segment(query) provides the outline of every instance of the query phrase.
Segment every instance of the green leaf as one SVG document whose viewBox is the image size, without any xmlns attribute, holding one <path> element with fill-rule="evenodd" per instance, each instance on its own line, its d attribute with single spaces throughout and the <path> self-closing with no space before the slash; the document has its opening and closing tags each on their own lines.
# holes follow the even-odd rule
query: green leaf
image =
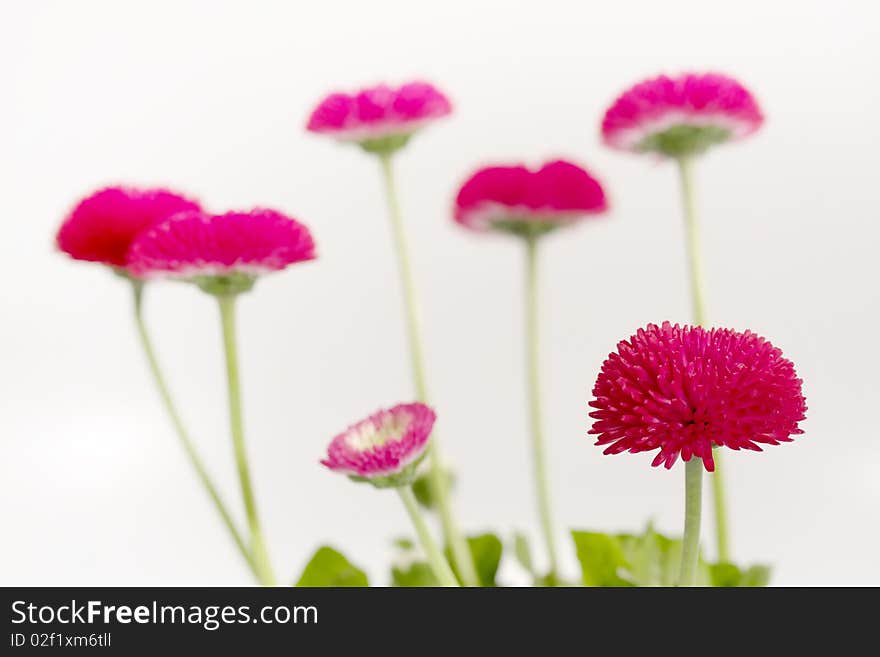
<svg viewBox="0 0 880 657">
<path fill-rule="evenodd" d="M 413 561 L 404 566 L 400 566 L 396 565 L 392 566 L 392 586 L 399 587 L 431 587 L 439 584 L 427 562 Z"/>
<path fill-rule="evenodd" d="M 392 566 L 392 586 L 412 587 L 439 586 L 428 563 L 422 560 L 413 543 L 407 539 L 396 539 L 395 544 L 401 551 L 397 558 L 397 563 Z M 496 587 L 495 578 L 499 567 L 503 550 L 503 545 L 499 538 L 491 533 L 467 538 L 467 542 L 473 558 L 479 581 L 481 587 Z M 457 576 L 459 576 L 451 557 L 451 551 L 447 548 L 445 554 Z"/>
<path fill-rule="evenodd" d="M 467 542 L 473 559 L 479 582 L 480 587 L 496 587 L 496 576 L 500 563 L 503 550 L 503 543 L 495 534 L 484 534 L 473 537 L 468 537 Z M 445 553 L 457 577 L 461 579 L 451 554 L 451 550 L 447 547 Z"/>
<path fill-rule="evenodd" d="M 582 569 L 583 584 L 587 586 L 676 586 L 678 582 L 682 547 L 682 540 L 657 533 L 650 524 L 642 534 L 622 534 L 612 535 L 590 532 L 572 531 Z M 743 570 L 733 563 L 718 563 L 710 564 L 699 558 L 697 574 L 697 586 L 732 587 L 760 587 L 768 584 L 771 569 L 762 565 L 755 565 Z"/>
<path fill-rule="evenodd" d="M 399 537 L 392 542 L 397 550 L 391 569 L 391 585 L 395 587 L 425 587 L 438 586 L 439 584 L 427 562 L 423 560 L 423 556 L 419 548 L 413 540 L 403 537 Z"/>
<path fill-rule="evenodd" d="M 533 577 L 537 577 L 528 540 L 522 533 L 514 533 L 514 554 L 517 560 L 527 572 L 529 572 Z"/>
<path fill-rule="evenodd" d="M 295 586 L 300 587 L 365 587 L 369 585 L 367 576 L 362 570 L 355 566 L 342 554 L 330 546 L 322 546 L 316 552 L 306 566 L 300 578 Z"/>
<path fill-rule="evenodd" d="M 747 569 L 744 573 L 740 583 L 740 587 L 765 587 L 769 585 L 772 571 L 770 567 L 765 565 L 754 565 Z"/>
<path fill-rule="evenodd" d="M 657 533 L 650 523 L 642 534 L 621 534 L 613 535 L 591 532 L 572 532 L 578 551 L 578 557 L 581 562 L 583 581 L 585 586 L 675 586 L 678 580 L 682 547 L 681 539 L 668 537 Z M 707 565 L 701 559 L 698 566 L 697 585 L 710 585 L 711 579 Z"/>
<path fill-rule="evenodd" d="M 709 566 L 711 585 L 717 587 L 764 587 L 768 585 L 771 571 L 769 567 L 761 565 L 755 565 L 743 570 L 733 563 L 725 562 L 719 562 Z"/>
<path fill-rule="evenodd" d="M 657 536 L 649 527 L 649 531 L 642 535 L 621 534 L 616 537 L 621 546 L 627 566 L 626 567 L 629 577 L 636 586 L 653 586 L 660 585 L 663 578 L 662 572 L 664 568 L 661 558 L 662 550 Z"/>
<path fill-rule="evenodd" d="M 736 587 L 742 576 L 742 572 L 735 564 L 723 562 L 720 562 L 709 566 L 712 586 L 717 587 Z"/>
<path fill-rule="evenodd" d="M 412 484 L 413 493 L 420 505 L 427 509 L 433 509 L 435 505 L 431 480 L 430 472 L 426 472 L 416 477 Z M 454 486 L 455 479 L 450 471 L 444 469 L 444 475 L 446 479 L 447 490 L 451 491 Z"/>
<path fill-rule="evenodd" d="M 628 570 L 635 585 L 644 587 L 649 586 L 675 586 L 678 580 L 682 547 L 681 539 L 667 537 L 656 532 L 650 523 L 643 534 L 639 535 L 622 534 L 618 536 L 624 551 L 625 557 L 630 566 Z M 698 581 L 705 578 L 698 571 Z"/>
<path fill-rule="evenodd" d="M 571 531 L 575 545 L 582 572 L 582 582 L 584 586 L 617 587 L 633 586 L 632 582 L 621 577 L 632 568 L 627 560 L 619 537 L 601 533 L 578 531 Z"/>
</svg>

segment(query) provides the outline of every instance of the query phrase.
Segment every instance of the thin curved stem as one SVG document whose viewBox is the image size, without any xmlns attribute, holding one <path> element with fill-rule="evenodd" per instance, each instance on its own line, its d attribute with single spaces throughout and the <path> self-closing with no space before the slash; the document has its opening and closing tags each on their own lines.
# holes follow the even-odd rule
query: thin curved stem
<svg viewBox="0 0 880 657">
<path fill-rule="evenodd" d="M 157 389 L 165 409 L 184 450 L 201 483 L 205 489 L 239 551 L 253 572 L 254 569 L 253 560 L 241 535 L 219 492 L 207 471 L 185 427 L 174 403 L 157 359 L 143 316 L 143 281 L 131 279 L 134 299 L 134 315 L 141 346 L 145 355 Z"/>
<path fill-rule="evenodd" d="M 682 157 L 678 160 L 684 211 L 694 325 L 705 326 L 706 320 L 701 241 L 696 205 L 693 176 L 693 160 L 688 157 Z M 719 561 L 726 561 L 730 560 L 725 488 L 723 476 L 723 457 L 719 450 L 714 451 L 715 471 L 711 477 L 713 492 L 716 539 Z"/>
<path fill-rule="evenodd" d="M 695 586 L 697 582 L 701 518 L 703 461 L 699 458 L 693 456 L 686 464 L 685 477 L 685 518 L 679 586 Z"/>
<path fill-rule="evenodd" d="M 252 486 L 244 438 L 236 335 L 235 306 L 236 295 L 217 295 L 220 311 L 227 371 L 230 425 L 236 462 L 244 504 L 251 536 L 251 552 L 257 577 L 260 583 L 267 586 L 275 586 L 275 580 L 258 516 L 257 508 Z"/>
<path fill-rule="evenodd" d="M 552 517 L 545 445 L 543 435 L 543 421 L 541 408 L 539 342 L 539 300 L 537 264 L 538 242 L 539 236 L 532 234 L 526 237 L 526 330 L 527 378 L 531 428 L 534 473 L 539 515 L 550 561 L 549 582 L 557 582 L 559 573 L 557 551 Z"/>
<path fill-rule="evenodd" d="M 413 381 L 418 400 L 424 402 L 428 400 L 421 335 L 414 278 L 409 258 L 409 251 L 398 198 L 390 153 L 383 153 L 379 156 L 394 242 L 403 297 Z M 429 475 L 433 496 L 436 501 L 445 539 L 449 545 L 456 565 L 465 586 L 478 586 L 478 580 L 471 552 L 454 516 L 442 459 L 435 434 L 429 446 Z"/>
<path fill-rule="evenodd" d="M 440 585 L 446 587 L 458 587 L 459 584 L 447 560 L 433 539 L 421 513 L 414 495 L 411 486 L 404 486 L 397 489 L 400 496 L 415 528 L 421 544 L 427 555 L 431 568 Z"/>
</svg>

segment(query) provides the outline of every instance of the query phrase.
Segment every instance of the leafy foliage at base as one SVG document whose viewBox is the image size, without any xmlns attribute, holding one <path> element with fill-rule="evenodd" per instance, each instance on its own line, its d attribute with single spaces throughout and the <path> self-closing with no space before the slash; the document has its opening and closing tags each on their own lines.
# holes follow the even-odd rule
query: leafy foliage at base
<svg viewBox="0 0 880 657">
<path fill-rule="evenodd" d="M 520 533 L 513 536 L 512 555 L 530 575 L 535 586 L 639 587 L 662 586 L 675 586 L 678 580 L 681 554 L 681 540 L 657 533 L 650 524 L 642 534 L 610 534 L 586 531 L 571 531 L 581 571 L 581 581 L 577 583 L 553 581 L 536 569 L 527 538 Z M 363 587 L 369 585 L 367 575 L 333 547 L 323 546 L 317 550 L 306 566 L 296 586 L 301 587 Z M 727 562 L 709 563 L 700 558 L 697 579 L 698 585 L 716 587 L 765 587 L 770 580 L 770 568 L 761 564 L 743 567 Z M 391 569 L 391 584 L 396 587 L 438 587 L 438 582 L 419 547 L 406 538 L 395 541 L 397 554 Z M 498 571 L 505 546 L 496 534 L 487 533 L 467 538 L 481 587 L 496 587 Z M 447 547 L 446 555 L 455 570 L 451 552 Z"/>
<path fill-rule="evenodd" d="M 619 587 L 634 586 L 646 587 L 655 586 L 675 586 L 678 579 L 682 546 L 680 539 L 668 537 L 658 533 L 649 525 L 643 534 L 610 534 L 581 531 L 571 531 L 581 568 L 583 585 Z M 733 586 L 748 587 L 767 586 L 771 571 L 767 566 L 757 565 L 743 569 L 731 563 L 707 563 L 701 558 L 698 565 L 697 582 L 698 586 L 727 587 Z"/>
</svg>

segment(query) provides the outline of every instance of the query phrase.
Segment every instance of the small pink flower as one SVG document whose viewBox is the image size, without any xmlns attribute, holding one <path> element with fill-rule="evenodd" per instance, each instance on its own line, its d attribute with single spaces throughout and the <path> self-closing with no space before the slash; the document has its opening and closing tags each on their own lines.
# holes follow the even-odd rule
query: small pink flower
<svg viewBox="0 0 880 657">
<path fill-rule="evenodd" d="M 333 471 L 348 475 L 357 481 L 366 480 L 379 487 L 400 486 L 411 482 L 417 465 L 424 456 L 436 417 L 433 409 L 421 403 L 399 404 L 388 410 L 381 410 L 352 426 L 334 438 L 328 448 L 327 457 L 320 462 Z"/>
<path fill-rule="evenodd" d="M 679 456 L 686 462 L 693 456 L 701 458 L 708 471 L 714 471 L 713 446 L 762 451 L 758 443 L 774 445 L 792 440 L 790 436 L 803 433 L 797 424 L 805 418 L 806 404 L 793 364 L 771 343 L 751 332 L 673 325 L 665 322 L 660 326 L 652 324 L 640 330 L 627 341 L 620 342 L 603 364 L 593 390 L 594 399 L 589 405 L 597 410 L 589 414 L 595 421 L 589 433 L 600 436 L 595 445 L 608 445 L 604 454 L 633 453 L 660 449 L 652 464 L 671 468 Z"/>
<path fill-rule="evenodd" d="M 180 213 L 149 229 L 138 236 L 129 250 L 127 266 L 134 274 L 145 277 L 162 275 L 179 278 L 224 277 L 239 275 L 250 277 L 283 269 L 292 264 L 315 258 L 315 246 L 309 230 L 303 225 L 279 212 L 269 209 L 255 209 L 247 212 L 230 212 L 218 215 L 212 215 L 197 211 Z"/>
<path fill-rule="evenodd" d="M 544 164 L 540 169 L 533 171 L 522 165 L 486 167 L 477 171 L 460 188 L 455 202 L 454 219 L 461 225 L 477 231 L 502 230 L 518 233 L 541 232 L 577 221 L 589 215 L 604 212 L 607 208 L 607 200 L 602 185 L 584 169 L 570 162 L 559 160 Z"/>
<path fill-rule="evenodd" d="M 199 203 L 164 189 L 141 189 L 130 187 L 109 187 L 100 190 L 81 200 L 64 221 L 57 234 L 56 242 L 59 249 L 75 259 L 102 263 L 114 267 L 124 267 L 130 244 L 139 233 L 178 212 L 200 210 Z"/>
<path fill-rule="evenodd" d="M 704 74 L 686 74 L 672 78 L 663 75 L 637 84 L 623 93 L 606 112 L 602 124 L 602 134 L 605 143 L 614 148 L 637 152 L 656 152 L 671 156 L 689 155 L 702 152 L 714 144 L 745 137 L 756 131 L 762 125 L 764 118 L 756 101 L 748 90 L 736 80 L 720 74 L 708 73 Z"/>
<path fill-rule="evenodd" d="M 353 94 L 343 93 L 333 93 L 323 99 L 313 111 L 307 123 L 307 130 L 331 136 L 341 140 L 359 143 L 365 147 L 386 146 L 401 147 L 414 132 L 437 119 L 449 115 L 453 109 L 448 98 L 432 85 L 422 82 L 411 82 L 395 88 L 384 85 L 364 89 Z"/>
</svg>

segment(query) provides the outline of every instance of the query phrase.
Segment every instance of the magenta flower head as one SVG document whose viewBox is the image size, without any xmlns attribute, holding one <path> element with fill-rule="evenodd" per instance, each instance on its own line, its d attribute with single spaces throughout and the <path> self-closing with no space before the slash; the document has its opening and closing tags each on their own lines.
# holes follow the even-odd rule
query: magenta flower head
<svg viewBox="0 0 880 657">
<path fill-rule="evenodd" d="M 292 264 L 316 258 L 315 245 L 309 230 L 302 224 L 277 211 L 269 209 L 256 209 L 249 211 L 212 215 L 196 211 L 177 214 L 145 231 L 136 238 L 128 253 L 127 267 L 134 275 L 146 278 L 165 277 L 190 280 L 212 294 L 233 294 L 249 290 L 259 275 L 281 270 Z"/>
<path fill-rule="evenodd" d="M 310 115 L 307 125 L 309 131 L 330 136 L 342 141 L 357 143 L 367 151 L 378 153 L 390 153 L 404 146 L 415 132 L 430 123 L 451 113 L 452 107 L 447 97 L 431 84 L 417 81 L 408 83 L 396 88 L 382 85 L 364 89 L 352 94 L 338 92 L 329 95 L 320 102 Z"/>
<path fill-rule="evenodd" d="M 56 243 L 59 249 L 74 259 L 101 263 L 116 268 L 124 268 L 130 246 L 136 236 L 146 229 L 181 211 L 196 211 L 200 209 L 199 204 L 176 193 L 163 189 L 142 189 L 130 187 L 109 187 L 100 190 L 81 200 L 63 222 L 56 236 Z"/>
<path fill-rule="evenodd" d="M 328 448 L 327 457 L 320 462 L 333 471 L 348 475 L 352 480 L 368 482 L 379 488 L 406 486 L 414 479 L 416 469 L 425 454 L 436 417 L 434 411 L 423 403 L 399 404 L 389 410 L 382 410 L 355 424 L 334 438 Z"/>
<path fill-rule="evenodd" d="M 797 423 L 805 419 L 806 403 L 793 364 L 771 343 L 751 332 L 673 325 L 666 322 L 659 326 L 651 324 L 617 346 L 617 351 L 608 356 L 594 385 L 591 417 L 595 419 L 590 434 L 598 435 L 597 445 L 608 445 L 604 454 L 660 450 L 652 464 L 671 468 L 679 456 L 685 461 L 699 457 L 708 471 L 714 471 L 712 448 L 717 446 L 761 451 L 759 444 L 777 445 L 802 432 Z"/>
<path fill-rule="evenodd" d="M 671 78 L 663 75 L 642 82 L 625 91 L 606 112 L 602 124 L 603 142 L 614 148 L 636 152 L 653 152 L 672 157 L 682 157 L 701 153 L 714 145 L 745 137 L 759 129 L 765 119 L 753 95 L 735 79 L 719 74 L 708 73 L 704 74 L 686 74 Z"/>
<path fill-rule="evenodd" d="M 533 171 L 522 165 L 486 167 L 477 171 L 460 188 L 455 202 L 454 217 L 456 222 L 465 227 L 477 231 L 500 231 L 523 235 L 542 234 L 559 227 L 571 224 L 588 216 L 604 212 L 608 206 L 602 185 L 584 169 L 563 159 L 547 163 Z"/>
</svg>

